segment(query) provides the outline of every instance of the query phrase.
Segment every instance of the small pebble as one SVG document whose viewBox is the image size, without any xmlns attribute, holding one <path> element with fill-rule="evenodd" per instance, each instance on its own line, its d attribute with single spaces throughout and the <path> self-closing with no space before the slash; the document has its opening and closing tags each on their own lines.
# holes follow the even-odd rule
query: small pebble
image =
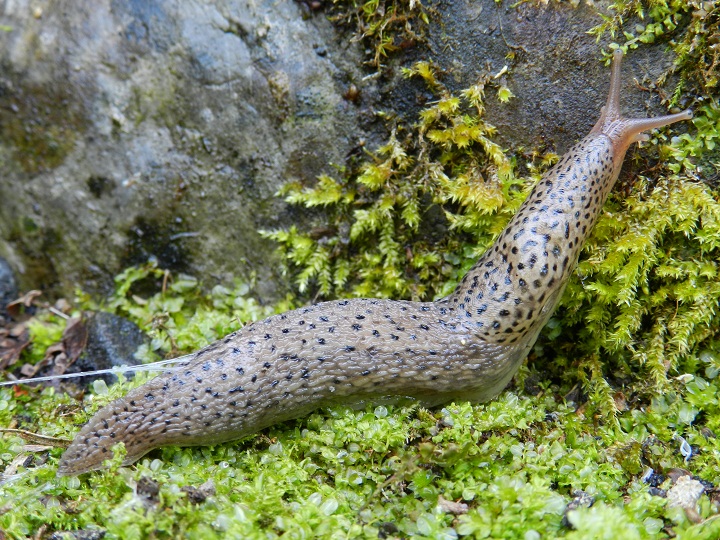
<svg viewBox="0 0 720 540">
<path fill-rule="evenodd" d="M 704 492 L 705 488 L 701 482 L 692 478 L 690 475 L 679 477 L 674 485 L 667 491 L 667 497 L 669 506 L 674 507 L 679 507 L 688 510 L 696 511 L 696 506 L 701 496 Z"/>
</svg>

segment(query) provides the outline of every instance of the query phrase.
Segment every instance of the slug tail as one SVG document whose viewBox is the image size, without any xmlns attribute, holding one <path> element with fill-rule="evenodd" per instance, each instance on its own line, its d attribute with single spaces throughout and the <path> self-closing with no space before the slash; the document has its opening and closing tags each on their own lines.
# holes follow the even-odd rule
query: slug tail
<svg viewBox="0 0 720 540">
<path fill-rule="evenodd" d="M 57 472 L 58 476 L 71 476 L 102 468 L 104 461 L 113 457 L 112 447 L 119 442 L 124 442 L 127 453 L 123 464 L 127 465 L 139 459 L 149 451 L 167 441 L 167 445 L 173 443 L 178 430 L 175 425 L 168 425 L 165 419 L 182 420 L 173 416 L 163 417 L 164 412 L 170 407 L 174 398 L 163 390 L 170 376 L 162 375 L 132 390 L 125 396 L 110 403 L 97 412 L 83 427 L 61 457 Z"/>
</svg>

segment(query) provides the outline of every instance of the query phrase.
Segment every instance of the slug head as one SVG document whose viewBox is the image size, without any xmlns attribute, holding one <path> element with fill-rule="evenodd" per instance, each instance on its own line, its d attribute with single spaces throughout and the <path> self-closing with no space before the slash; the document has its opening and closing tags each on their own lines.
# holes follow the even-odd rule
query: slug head
<svg viewBox="0 0 720 540">
<path fill-rule="evenodd" d="M 614 162 L 620 163 L 631 144 L 635 142 L 648 140 L 650 138 L 644 132 L 651 129 L 660 127 L 684 120 L 690 120 L 693 116 L 692 111 L 688 110 L 676 114 L 649 118 L 626 118 L 622 116 L 619 103 L 621 76 L 621 62 L 623 54 L 620 49 L 616 49 L 613 56 L 610 89 L 606 104 L 602 109 L 600 118 L 593 128 L 590 133 L 606 135 L 610 139 L 615 150 Z"/>
</svg>

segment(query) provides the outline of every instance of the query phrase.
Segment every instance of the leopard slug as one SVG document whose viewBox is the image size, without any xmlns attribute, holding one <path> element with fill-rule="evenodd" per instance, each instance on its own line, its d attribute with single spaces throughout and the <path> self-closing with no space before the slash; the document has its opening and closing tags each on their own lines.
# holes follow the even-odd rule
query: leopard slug
<svg viewBox="0 0 720 540">
<path fill-rule="evenodd" d="M 480 258 L 451 295 L 434 302 L 420 302 L 362 299 L 324 302 L 254 322 L 195 353 L 188 365 L 157 377 L 104 407 L 84 426 L 61 458 L 58 475 L 74 475 L 101 468 L 113 445 L 122 441 L 127 449 L 125 464 L 130 464 L 154 448 L 167 445 L 209 445 L 237 439 L 278 422 L 302 416 L 323 405 L 373 400 L 391 396 L 405 396 L 433 405 L 452 400 L 488 401 L 502 391 L 517 371 L 555 307 L 576 264 L 581 247 L 592 228 L 618 176 L 626 151 L 632 143 L 648 138 L 641 132 L 693 117 L 690 111 L 648 119 L 622 118 L 619 108 L 621 51 L 614 52 L 608 100 L 590 134 L 574 146 L 543 176 L 491 248 Z"/>
</svg>

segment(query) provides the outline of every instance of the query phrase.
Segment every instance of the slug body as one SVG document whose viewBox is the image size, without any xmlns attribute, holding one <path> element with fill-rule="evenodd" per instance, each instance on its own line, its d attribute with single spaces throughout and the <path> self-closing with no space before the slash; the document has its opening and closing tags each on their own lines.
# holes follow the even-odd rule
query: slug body
<svg viewBox="0 0 720 540">
<path fill-rule="evenodd" d="M 492 399 L 508 384 L 552 313 L 575 266 L 581 247 L 596 221 L 620 171 L 627 148 L 642 138 L 643 131 L 693 117 L 690 112 L 649 119 L 625 119 L 619 114 L 620 52 L 615 53 L 608 101 L 591 133 L 568 151 L 556 165 L 546 173 L 492 247 L 479 260 L 451 295 L 433 303 L 364 299 L 327 302 L 281 314 L 247 326 L 199 351 L 185 367 L 156 377 L 100 410 L 83 428 L 61 458 L 58 475 L 74 475 L 101 467 L 115 443 L 124 442 L 127 452 L 125 464 L 133 463 L 153 448 L 166 445 L 208 445 L 236 439 L 283 420 L 299 417 L 323 405 L 376 399 L 387 396 L 408 396 L 432 405 L 455 399 L 482 401 Z"/>
</svg>

